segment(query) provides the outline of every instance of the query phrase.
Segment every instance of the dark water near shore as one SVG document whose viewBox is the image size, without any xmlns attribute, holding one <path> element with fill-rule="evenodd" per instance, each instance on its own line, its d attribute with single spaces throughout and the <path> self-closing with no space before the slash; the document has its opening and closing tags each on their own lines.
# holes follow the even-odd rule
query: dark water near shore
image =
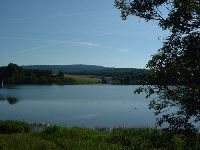
<svg viewBox="0 0 200 150">
<path fill-rule="evenodd" d="M 0 89 L 1 99 L 10 97 L 10 100 L 0 100 L 0 120 L 22 120 L 31 122 L 35 122 L 55 124 L 71 127 L 72 126 L 95 127 L 155 127 L 155 119 L 154 115 L 152 111 L 148 109 L 149 99 L 145 99 L 145 95 L 143 94 L 137 95 L 133 94 L 134 89 L 139 86 L 130 86 L 98 85 L 72 85 L 60 86 L 54 85 L 56 86 L 19 86 L 5 87 Z"/>
</svg>

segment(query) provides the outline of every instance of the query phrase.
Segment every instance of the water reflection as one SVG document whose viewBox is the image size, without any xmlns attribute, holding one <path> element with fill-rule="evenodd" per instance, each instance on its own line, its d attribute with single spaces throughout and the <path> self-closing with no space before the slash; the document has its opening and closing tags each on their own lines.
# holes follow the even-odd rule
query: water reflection
<svg viewBox="0 0 200 150">
<path fill-rule="evenodd" d="M 21 120 L 33 122 L 44 122 L 50 124 L 55 124 L 70 127 L 74 126 L 91 127 L 101 126 L 102 127 L 148 127 L 155 127 L 155 119 L 154 115 L 152 111 L 148 109 L 148 100 L 144 99 L 144 95 L 137 95 L 133 94 L 133 89 L 139 86 L 126 86 L 92 85 L 77 85 L 55 86 L 36 86 L 18 86 L 7 88 L 0 89 L 0 95 L 2 95 L 5 102 L 0 102 L 0 120 Z M 18 104 L 14 107 L 10 107 L 14 105 L 10 105 L 10 103 Z M 7 99 L 8 96 L 16 99 Z"/>
<path fill-rule="evenodd" d="M 19 99 L 15 97 L 8 96 L 4 96 L 0 95 L 0 102 L 2 102 L 6 101 L 11 105 L 13 105 L 19 102 Z"/>
</svg>

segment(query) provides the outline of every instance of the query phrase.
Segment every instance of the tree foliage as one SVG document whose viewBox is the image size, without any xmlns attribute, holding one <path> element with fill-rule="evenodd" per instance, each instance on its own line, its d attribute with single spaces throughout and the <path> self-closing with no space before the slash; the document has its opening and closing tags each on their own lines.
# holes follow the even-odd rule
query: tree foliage
<svg viewBox="0 0 200 150">
<path fill-rule="evenodd" d="M 4 81 L 4 84 L 26 84 L 65 84 L 74 84 L 75 82 L 76 81 L 70 78 L 64 78 L 64 73 L 60 71 L 58 74 L 53 74 L 51 71 L 47 70 L 38 70 L 34 69 L 32 70 L 24 69 L 21 67 L 15 64 L 10 63 L 8 66 L 4 67 L 0 67 L 0 82 Z"/>
<path fill-rule="evenodd" d="M 121 12 L 122 19 L 126 20 L 128 16 L 133 15 L 144 19 L 147 21 L 156 20 L 159 26 L 164 30 L 170 30 L 170 35 L 165 40 L 162 48 L 160 48 L 156 54 L 152 56 L 152 59 L 148 62 L 147 67 L 151 69 L 153 73 L 151 80 L 149 80 L 147 88 L 141 88 L 135 91 L 139 93 L 144 90 L 148 93 L 147 97 L 148 97 L 156 92 L 159 96 L 150 102 L 150 108 L 155 109 L 155 115 L 160 116 L 157 120 L 157 124 L 161 125 L 166 123 L 170 126 L 166 129 L 171 132 L 178 132 L 191 133 L 197 129 L 199 125 L 194 123 L 200 121 L 200 29 L 200 0 L 131 0 L 115 0 L 115 6 L 122 11 Z M 175 107 L 174 111 L 166 111 L 170 107 Z"/>
<path fill-rule="evenodd" d="M 132 15 L 137 16 L 143 18 L 147 21 L 153 20 L 157 20 L 160 27 L 164 29 L 169 29 L 173 33 L 181 32 L 182 33 L 190 33 L 190 32 L 198 29 L 200 24 L 200 7 L 199 9 L 200 1 L 198 0 L 147 0 L 115 0 L 115 6 L 119 9 L 121 10 L 121 15 L 122 19 L 126 20 L 127 16 Z"/>
</svg>

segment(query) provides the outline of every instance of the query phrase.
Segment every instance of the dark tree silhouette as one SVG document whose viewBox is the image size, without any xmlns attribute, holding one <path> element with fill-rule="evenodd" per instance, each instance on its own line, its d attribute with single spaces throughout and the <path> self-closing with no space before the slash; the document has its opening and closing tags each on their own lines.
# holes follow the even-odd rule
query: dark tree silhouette
<svg viewBox="0 0 200 150">
<path fill-rule="evenodd" d="M 180 133 L 191 134 L 196 132 L 199 127 L 196 123 L 200 121 L 200 29 L 200 0 L 126 0 L 115 0 L 115 7 L 121 10 L 121 16 L 123 20 L 126 20 L 128 16 L 133 15 L 144 19 L 147 21 L 156 20 L 159 26 L 164 30 L 169 30 L 171 34 L 165 40 L 163 45 L 147 64 L 147 67 L 151 69 L 153 73 L 146 88 L 140 88 L 136 90 L 137 94 L 143 91 L 147 91 L 147 97 L 149 97 L 153 94 L 157 93 L 159 96 L 150 102 L 150 108 L 155 109 L 155 113 L 158 117 L 157 122 L 160 125 L 166 124 L 169 126 L 165 129 L 171 133 Z M 167 108 L 171 108 L 171 110 L 167 110 Z"/>
<path fill-rule="evenodd" d="M 2 82 L 3 81 L 5 85 L 26 84 L 65 84 L 74 84 L 75 82 L 76 81 L 70 78 L 65 78 L 63 72 L 59 72 L 58 75 L 54 75 L 51 71 L 47 70 L 40 70 L 32 69 L 34 70 L 29 69 L 25 69 L 15 64 L 10 63 L 8 66 L 2 67 L 0 67 L 0 82 Z"/>
</svg>

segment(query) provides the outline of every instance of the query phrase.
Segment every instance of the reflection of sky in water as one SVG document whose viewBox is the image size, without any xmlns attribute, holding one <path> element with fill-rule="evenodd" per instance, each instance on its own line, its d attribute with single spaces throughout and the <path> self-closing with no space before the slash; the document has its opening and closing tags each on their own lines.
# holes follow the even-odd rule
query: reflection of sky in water
<svg viewBox="0 0 200 150">
<path fill-rule="evenodd" d="M 133 90 L 138 86 L 122 86 L 100 85 L 69 85 L 65 86 L 19 86 L 0 89 L 0 94 L 4 96 L 16 97 L 20 101 L 15 105 L 10 105 L 4 102 L 0 102 L 0 119 L 6 120 L 10 119 L 19 120 L 23 120 L 37 122 L 45 122 L 65 125 L 68 126 L 76 126 L 76 125 L 89 127 L 102 126 L 107 127 L 132 126 L 136 127 L 143 126 L 143 127 L 154 126 L 155 122 L 155 118 L 152 111 L 148 110 L 148 99 L 145 99 L 145 95 L 142 94 L 138 95 L 133 94 Z"/>
</svg>

